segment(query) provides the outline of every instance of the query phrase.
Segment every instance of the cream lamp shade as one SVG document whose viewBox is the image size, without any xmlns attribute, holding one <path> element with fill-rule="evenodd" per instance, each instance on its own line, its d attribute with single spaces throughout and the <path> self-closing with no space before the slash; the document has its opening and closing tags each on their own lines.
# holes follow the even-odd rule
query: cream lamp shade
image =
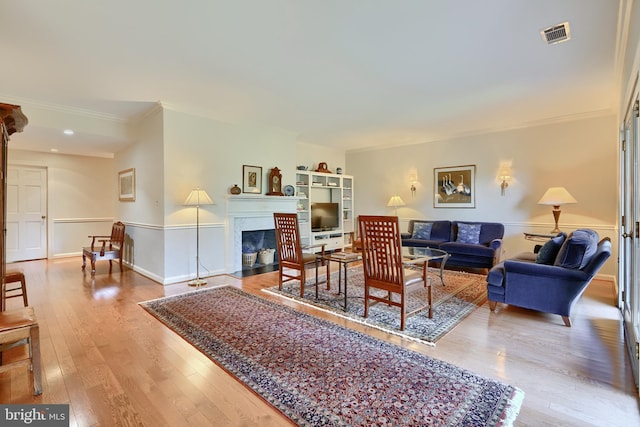
<svg viewBox="0 0 640 427">
<path fill-rule="evenodd" d="M 394 207 L 395 209 L 396 217 L 397 215 L 397 208 L 405 205 L 404 201 L 402 200 L 400 196 L 394 195 L 389 200 L 387 204 L 388 207 Z"/>
<path fill-rule="evenodd" d="M 544 194 L 538 202 L 538 204 L 545 205 L 553 205 L 553 212 L 555 223 L 555 228 L 550 232 L 555 233 L 561 232 L 558 226 L 559 217 L 561 212 L 560 205 L 577 203 L 577 200 L 563 187 L 550 187 Z"/>
<path fill-rule="evenodd" d="M 205 190 L 197 188 L 192 190 L 185 201 L 183 205 L 190 206 L 194 206 L 211 205 L 215 203 L 213 201 L 210 197 Z"/>
</svg>

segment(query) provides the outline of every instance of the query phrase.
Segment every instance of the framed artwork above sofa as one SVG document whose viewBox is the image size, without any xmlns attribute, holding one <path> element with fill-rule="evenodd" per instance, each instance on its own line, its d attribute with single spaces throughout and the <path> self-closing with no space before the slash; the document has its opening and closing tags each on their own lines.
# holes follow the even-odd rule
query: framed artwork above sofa
<svg viewBox="0 0 640 427">
<path fill-rule="evenodd" d="M 475 165 L 458 166 L 434 168 L 434 208 L 475 208 L 476 201 L 475 194 Z"/>
</svg>

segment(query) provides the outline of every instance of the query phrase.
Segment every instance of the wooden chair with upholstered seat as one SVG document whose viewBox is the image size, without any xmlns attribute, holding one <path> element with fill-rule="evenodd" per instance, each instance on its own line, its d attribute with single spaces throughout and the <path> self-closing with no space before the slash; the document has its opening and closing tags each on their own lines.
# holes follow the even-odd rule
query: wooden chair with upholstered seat
<svg viewBox="0 0 640 427">
<path fill-rule="evenodd" d="M 112 260 L 119 260 L 120 271 L 122 272 L 122 259 L 124 247 L 125 229 L 125 224 L 121 222 L 117 222 L 113 224 L 110 236 L 88 236 L 92 239 L 91 246 L 83 248 L 83 261 L 82 270 L 85 270 L 87 256 L 91 262 L 91 275 L 95 276 L 95 262 L 101 260 L 109 260 L 109 271 L 111 274 L 112 268 Z"/>
<path fill-rule="evenodd" d="M 400 308 L 400 329 L 405 330 L 406 317 L 428 308 L 428 317 L 432 318 L 431 299 L 431 288 L 428 283 L 426 266 L 419 271 L 405 269 L 403 263 L 401 235 L 397 216 L 359 216 L 358 220 L 362 250 L 365 284 L 364 307 L 364 317 L 367 318 L 370 305 L 381 303 Z M 428 288 L 427 301 L 408 312 L 407 294 L 420 284 Z M 376 289 L 387 292 L 375 292 Z"/>
<path fill-rule="evenodd" d="M 316 253 L 304 253 L 302 249 L 321 248 L 321 254 L 324 255 L 325 244 L 303 246 L 301 243 L 297 214 L 293 213 L 274 213 L 274 218 L 279 268 L 279 280 L 278 282 L 279 290 L 282 290 L 283 283 L 293 280 L 300 280 L 300 296 L 304 298 L 304 288 L 306 280 L 306 267 L 312 266 L 316 265 Z"/>
<path fill-rule="evenodd" d="M 42 394 L 41 366 L 39 332 L 39 326 L 32 307 L 25 307 L 0 313 L 0 373 L 8 371 L 17 367 L 28 366 L 30 370 L 33 379 L 34 395 Z M 4 357 L 4 353 L 14 348 L 25 345 L 28 346 L 28 357 L 14 358 Z"/>
</svg>

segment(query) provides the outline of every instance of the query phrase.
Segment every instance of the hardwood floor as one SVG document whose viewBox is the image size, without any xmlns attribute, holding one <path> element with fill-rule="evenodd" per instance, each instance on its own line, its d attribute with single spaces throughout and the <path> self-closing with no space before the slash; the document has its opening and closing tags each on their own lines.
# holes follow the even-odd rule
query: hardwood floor
<svg viewBox="0 0 640 427">
<path fill-rule="evenodd" d="M 185 284 L 162 286 L 129 270 L 120 274 L 116 265 L 109 276 L 107 263 L 98 263 L 94 283 L 89 273 L 80 272 L 81 261 L 79 257 L 54 260 L 29 261 L 18 265 L 25 271 L 30 303 L 35 309 L 40 325 L 44 393 L 34 398 L 26 367 L 0 374 L 0 403 L 70 403 L 71 426 L 145 425 L 150 426 L 286 426 L 289 421 L 199 352 L 140 308 L 138 302 L 192 290 Z M 640 425 L 637 394 L 628 358 L 623 347 L 623 333 L 619 313 L 615 306 L 612 282 L 594 281 L 574 309 L 572 328 L 564 327 L 560 317 L 502 305 L 493 314 L 485 303 L 433 347 L 427 346 L 338 318 L 285 299 L 282 303 L 463 367 L 482 375 L 498 379 L 523 389 L 526 395 L 516 426 L 623 426 Z M 209 284 L 229 284 L 274 300 L 279 298 L 260 291 L 276 284 L 277 276 L 276 272 L 240 279 L 229 276 L 209 278 Z M 21 299 L 8 300 L 8 308 L 20 306 Z M 20 357 L 17 349 L 5 353 L 5 357 Z"/>
</svg>

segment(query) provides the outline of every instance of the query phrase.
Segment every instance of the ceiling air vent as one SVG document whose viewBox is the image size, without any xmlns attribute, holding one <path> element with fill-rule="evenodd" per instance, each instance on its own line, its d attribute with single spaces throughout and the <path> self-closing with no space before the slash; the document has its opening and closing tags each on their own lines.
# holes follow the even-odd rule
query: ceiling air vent
<svg viewBox="0 0 640 427">
<path fill-rule="evenodd" d="M 550 45 L 555 44 L 566 41 L 570 39 L 570 30 L 568 21 L 542 30 L 541 35 L 543 39 L 546 43 Z"/>
</svg>

